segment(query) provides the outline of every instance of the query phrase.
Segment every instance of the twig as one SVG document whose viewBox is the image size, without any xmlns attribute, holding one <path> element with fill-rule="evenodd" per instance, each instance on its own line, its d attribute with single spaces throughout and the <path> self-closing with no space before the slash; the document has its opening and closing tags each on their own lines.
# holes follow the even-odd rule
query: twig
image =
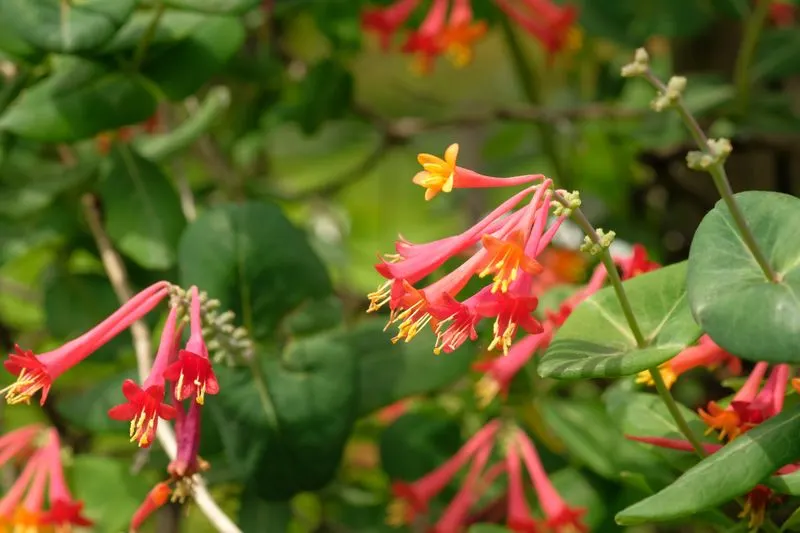
<svg viewBox="0 0 800 533">
<path fill-rule="evenodd" d="M 93 195 L 88 194 L 83 197 L 84 212 L 91 232 L 97 245 L 106 273 L 119 300 L 123 303 L 131 298 L 133 294 L 122 259 L 114 249 L 102 225 L 100 212 L 97 200 Z M 193 494 L 195 503 L 219 532 L 226 533 L 242 533 L 232 520 L 221 510 L 208 491 L 204 481 L 199 475 L 194 475 Z M 149 328 L 142 322 L 138 321 L 132 325 L 131 330 L 136 355 L 138 372 L 142 382 L 149 373 L 152 365 L 150 358 L 151 348 Z M 172 459 L 176 458 L 177 446 L 174 432 L 168 424 L 162 422 L 157 428 L 157 437 L 166 454 Z"/>
</svg>

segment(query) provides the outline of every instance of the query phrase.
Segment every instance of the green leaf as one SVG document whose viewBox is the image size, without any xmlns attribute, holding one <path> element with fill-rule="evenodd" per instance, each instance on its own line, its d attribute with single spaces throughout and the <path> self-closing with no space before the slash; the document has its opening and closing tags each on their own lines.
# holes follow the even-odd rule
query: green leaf
<svg viewBox="0 0 800 533">
<path fill-rule="evenodd" d="M 696 233 L 690 250 L 687 283 L 690 305 L 696 319 L 714 341 L 729 352 L 749 360 L 777 362 L 800 362 L 796 339 L 800 334 L 800 246 L 796 237 L 796 229 L 800 223 L 800 198 L 773 192 L 751 191 L 734 195 L 761 249 L 781 281 L 777 283 L 768 282 L 739 235 L 727 208 L 721 201 L 705 216 Z"/>
<path fill-rule="evenodd" d="M 634 314 L 648 345 L 642 349 L 638 347 L 623 314 L 612 286 L 603 289 L 578 306 L 557 333 L 541 361 L 538 369 L 541 376 L 565 379 L 626 376 L 657 366 L 673 357 L 700 337 L 701 331 L 692 318 L 686 298 L 685 283 L 686 263 L 682 262 L 636 277 L 624 283 Z"/>
<path fill-rule="evenodd" d="M 162 13 L 157 26 L 150 38 L 150 46 L 156 46 L 173 43 L 186 38 L 202 23 L 209 20 L 209 16 L 201 14 L 167 9 Z M 151 27 L 154 15 L 152 11 L 136 11 L 128 19 L 124 25 L 102 49 L 102 53 L 116 53 L 131 50 L 137 47 Z"/>
<path fill-rule="evenodd" d="M 260 533 L 264 531 L 264 525 L 269 523 L 269 527 L 282 531 L 290 531 L 289 526 L 292 520 L 293 513 L 290 503 L 286 501 L 271 502 L 260 499 L 252 486 L 246 488 L 241 498 L 238 523 L 244 533 Z"/>
<path fill-rule="evenodd" d="M 765 29 L 759 41 L 752 70 L 753 79 L 779 79 L 795 75 L 800 73 L 800 68 L 797 63 L 796 58 L 800 52 L 800 36 L 795 28 L 771 28 Z"/>
<path fill-rule="evenodd" d="M 211 89 L 197 110 L 190 115 L 186 120 L 167 133 L 142 137 L 134 143 L 137 149 L 142 156 L 153 161 L 159 161 L 169 158 L 177 153 L 190 147 L 195 141 L 209 130 L 214 123 L 230 105 L 231 95 L 229 89 L 223 85 Z"/>
<path fill-rule="evenodd" d="M 89 138 L 101 132 L 144 121 L 156 111 L 156 100 L 136 75 L 109 70 L 100 64 L 76 58 L 61 58 L 56 62 L 53 75 L 23 91 L 0 118 L 0 131 L 8 131 L 23 137 L 45 142 L 65 142 Z"/>
<path fill-rule="evenodd" d="M 749 431 L 702 461 L 679 477 L 675 482 L 659 492 L 621 511 L 615 518 L 620 525 L 633 525 L 653 521 L 663 521 L 686 517 L 721 504 L 746 493 L 781 467 L 800 458 L 800 441 L 796 437 L 800 429 L 800 407 L 781 413 Z"/>
<path fill-rule="evenodd" d="M 683 436 L 666 407 L 657 395 L 646 393 L 619 394 L 616 398 L 607 401 L 608 413 L 625 435 L 645 437 L 661 437 L 685 440 Z M 662 457 L 670 464 L 683 471 L 696 463 L 697 459 L 693 452 L 684 452 L 666 449 L 655 446 L 648 446 L 656 454 Z M 678 408 L 694 434 L 700 436 L 704 434 L 707 427 L 694 411 L 678 403 Z M 709 442 L 717 442 L 710 438 L 702 439 Z M 638 446 L 647 446 L 642 443 Z"/>
<path fill-rule="evenodd" d="M 383 331 L 383 323 L 380 319 L 361 322 L 349 335 L 350 341 L 359 355 L 358 363 L 360 376 L 359 395 L 359 415 L 364 416 L 406 397 L 435 391 L 453 383 L 468 372 L 470 364 L 476 352 L 475 343 L 467 343 L 451 354 L 433 355 L 432 348 L 435 338 L 429 331 L 422 332 L 410 343 L 391 344 L 389 334 Z"/>
<path fill-rule="evenodd" d="M 780 531 L 800 531 L 800 508 L 797 508 L 784 522 L 781 527 Z"/>
<path fill-rule="evenodd" d="M 118 460 L 97 456 L 82 455 L 75 457 L 71 465 L 67 468 L 69 476 L 73 481 L 73 496 L 85 503 L 84 512 L 95 524 L 92 530 L 101 533 L 117 533 L 127 529 L 132 515 L 144 499 L 151 486 L 145 477 L 130 474 L 130 459 Z"/>
<path fill-rule="evenodd" d="M 313 65 L 294 92 L 287 97 L 288 103 L 287 113 L 290 119 L 296 121 L 304 133 L 308 135 L 315 133 L 326 120 L 342 118 L 350 107 L 354 88 L 353 76 L 341 63 L 332 59 L 325 59 Z"/>
<path fill-rule="evenodd" d="M 132 370 L 127 370 L 123 372 L 101 380 L 94 385 L 76 394 L 59 396 L 55 406 L 59 413 L 73 426 L 96 433 L 113 432 L 119 432 L 123 434 L 127 431 L 127 425 L 109 418 L 107 413 L 110 408 L 126 402 L 122 392 L 122 384 L 125 379 L 133 379 L 138 382 L 136 372 Z"/>
<path fill-rule="evenodd" d="M 170 268 L 176 262 L 176 249 L 185 225 L 179 198 L 168 179 L 157 165 L 141 156 L 126 146 L 115 146 L 107 165 L 103 170 L 100 185 L 100 192 L 104 208 L 106 229 L 111 239 L 122 252 L 144 268 L 162 270 Z"/>
<path fill-rule="evenodd" d="M 155 46 L 148 55 L 147 61 L 142 69 L 143 74 L 155 82 L 169 99 L 176 101 L 181 100 L 193 94 L 200 88 L 230 60 L 244 42 L 245 32 L 241 21 L 232 17 L 213 17 L 200 24 L 194 29 L 189 37 L 172 46 L 159 49 Z"/>
<path fill-rule="evenodd" d="M 38 62 L 43 54 L 38 50 L 31 46 L 28 42 L 21 38 L 18 31 L 15 31 L 13 21 L 2 16 L 2 8 L 0 8 L 0 50 L 15 59 L 34 63 Z"/>
<path fill-rule="evenodd" d="M 511 530 L 499 525 L 495 524 L 484 523 L 480 523 L 471 526 L 468 531 L 468 533 L 510 533 Z"/>
<path fill-rule="evenodd" d="M 382 432 L 380 440 L 380 449 L 381 465 L 391 480 L 412 481 L 430 472 L 442 464 L 458 450 L 462 444 L 460 428 L 457 422 L 441 411 L 423 411 L 403 415 Z"/>
<path fill-rule="evenodd" d="M 272 338 L 279 323 L 286 315 L 306 302 L 312 302 L 331 294 L 332 288 L 326 270 L 309 245 L 303 232 L 291 224 L 276 205 L 262 202 L 248 202 L 241 204 L 230 204 L 217 206 L 205 212 L 187 227 L 180 241 L 178 252 L 181 283 L 185 286 L 195 284 L 222 302 L 222 308 L 234 310 L 256 340 L 263 341 Z"/>
<path fill-rule="evenodd" d="M 13 20 L 16 31 L 27 41 L 40 48 L 51 52 L 64 53 L 88 52 L 99 47 L 114 35 L 132 12 L 136 4 L 136 0 L 87 0 L 68 2 L 61 0 L 39 0 L 32 2 L 25 0 L 4 0 L 0 5 L 0 17 Z"/>
<path fill-rule="evenodd" d="M 165 5 L 181 9 L 210 13 L 231 14 L 242 13 L 256 7 L 260 2 L 260 0 L 164 0 Z"/>
<path fill-rule="evenodd" d="M 800 471 L 796 471 L 785 475 L 779 475 L 771 477 L 764 483 L 770 488 L 782 494 L 797 496 L 800 496 Z"/>
<path fill-rule="evenodd" d="M 328 483 L 335 474 L 344 446 L 356 417 L 357 395 L 355 384 L 357 377 L 356 358 L 342 333 L 332 332 L 291 342 L 281 357 L 262 354 L 255 377 L 249 369 L 218 368 L 221 390 L 218 399 L 229 421 L 236 424 L 237 437 L 250 440 L 245 446 L 259 451 L 251 477 L 257 483 L 255 489 L 258 496 L 269 501 L 286 499 L 300 492 L 318 490 Z"/>
<path fill-rule="evenodd" d="M 587 513 L 583 522 L 593 531 L 601 524 L 608 514 L 608 507 L 597 488 L 583 475 L 577 470 L 573 468 L 565 468 L 548 475 L 558 493 L 562 494 L 571 506 L 587 509 Z"/>
<path fill-rule="evenodd" d="M 564 444 L 570 454 L 598 474 L 609 479 L 619 479 L 621 471 L 639 472 L 664 479 L 649 453 L 621 435 L 613 419 L 609 417 L 602 405 L 596 401 L 566 400 L 549 399 L 542 402 L 541 411 L 548 426 Z"/>
</svg>

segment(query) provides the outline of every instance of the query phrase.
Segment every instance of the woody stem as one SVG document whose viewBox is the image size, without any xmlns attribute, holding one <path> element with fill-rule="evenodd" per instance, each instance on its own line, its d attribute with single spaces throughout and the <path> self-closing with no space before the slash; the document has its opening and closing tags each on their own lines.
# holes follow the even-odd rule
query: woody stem
<svg viewBox="0 0 800 533">
<path fill-rule="evenodd" d="M 602 251 L 601 259 L 605 267 L 610 281 L 621 307 L 624 316 L 639 348 L 647 347 L 648 342 L 643 335 L 612 257 L 607 247 L 603 245 L 597 232 L 583 212 L 578 208 L 572 208 L 572 218 L 592 242 L 600 247 Z M 705 457 L 706 453 L 697 437 L 691 429 L 680 411 L 675 399 L 673 398 L 662 377 L 659 369 L 656 367 L 649 370 L 657 389 L 658 394 L 681 432 L 686 438 L 700 457 Z M 570 208 L 570 203 L 558 192 L 554 191 L 554 199 L 566 208 Z"/>
</svg>

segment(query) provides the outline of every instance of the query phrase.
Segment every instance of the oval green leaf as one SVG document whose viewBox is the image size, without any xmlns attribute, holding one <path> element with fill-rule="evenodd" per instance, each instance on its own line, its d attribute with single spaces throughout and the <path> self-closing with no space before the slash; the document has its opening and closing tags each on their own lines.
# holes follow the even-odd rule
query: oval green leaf
<svg viewBox="0 0 800 533">
<path fill-rule="evenodd" d="M 112 37 L 123 24 L 132 12 L 136 4 L 136 0 L 86 0 L 69 2 L 62 0 L 4 0 L 0 5 L 0 18 L 13 20 L 16 31 L 26 40 L 35 46 L 51 52 L 70 53 L 87 52 L 99 47 Z"/>
<path fill-rule="evenodd" d="M 101 196 L 105 210 L 107 232 L 112 240 L 123 253 L 144 268 L 155 270 L 164 270 L 173 266 L 176 260 L 176 249 L 186 223 L 177 193 L 168 179 L 157 165 L 141 156 L 126 146 L 117 146 L 114 150 L 108 163 L 103 170 L 100 185 Z"/>
<path fill-rule="evenodd" d="M 752 191 L 734 195 L 761 249 L 780 279 L 778 283 L 769 283 L 740 237 L 727 208 L 721 201 L 705 216 L 696 233 L 690 250 L 687 286 L 690 306 L 696 319 L 713 340 L 728 351 L 745 359 L 775 362 L 800 362 L 797 340 L 800 336 L 800 243 L 796 235 L 800 220 L 800 199 L 783 193 Z"/>
<path fill-rule="evenodd" d="M 52 76 L 23 91 L 0 118 L 0 130 L 10 131 L 22 137 L 45 142 L 68 142 L 89 138 L 101 132 L 144 121 L 155 113 L 156 100 L 139 78 L 129 74 L 110 71 L 98 63 L 75 58 L 58 58 Z"/>
<path fill-rule="evenodd" d="M 307 302 L 321 300 L 333 291 L 326 269 L 307 241 L 304 233 L 290 223 L 277 205 L 261 202 L 240 203 L 217 206 L 205 212 L 188 226 L 180 240 L 178 255 L 181 282 L 184 286 L 197 285 L 222 302 L 222 308 L 235 311 L 256 341 L 272 339 L 279 324 L 286 315 Z"/>
<path fill-rule="evenodd" d="M 261 0 L 164 0 L 165 5 L 184 10 L 190 10 L 208 13 L 229 14 L 233 14 L 242 13 L 257 6 Z"/>
<path fill-rule="evenodd" d="M 746 493 L 781 467 L 800 458 L 800 440 L 796 437 L 800 429 L 800 407 L 781 413 L 746 433 L 696 465 L 663 490 L 621 511 L 616 517 L 617 524 L 634 525 L 647 522 L 671 520 L 691 516 L 701 511 L 712 508 Z"/>
<path fill-rule="evenodd" d="M 613 288 L 609 287 L 603 289 L 578 306 L 558 332 L 541 360 L 538 370 L 541 376 L 562 379 L 574 379 L 627 376 L 654 367 L 670 359 L 699 338 L 702 332 L 692 318 L 686 297 L 685 283 L 686 263 L 682 262 L 627 280 L 624 285 L 633 310 L 648 346 L 639 348 L 628 326 Z"/>
</svg>

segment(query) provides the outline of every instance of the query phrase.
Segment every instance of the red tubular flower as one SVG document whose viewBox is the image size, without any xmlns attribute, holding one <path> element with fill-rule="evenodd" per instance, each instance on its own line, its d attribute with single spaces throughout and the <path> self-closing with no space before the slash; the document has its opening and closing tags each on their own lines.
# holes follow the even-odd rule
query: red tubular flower
<svg viewBox="0 0 800 533">
<path fill-rule="evenodd" d="M 496 0 L 497 5 L 505 12 L 507 16 L 540 42 L 548 53 L 550 59 L 563 49 L 567 43 L 574 23 L 577 17 L 577 10 L 573 5 L 558 6 L 547 0 L 524 0 L 525 8 L 530 13 L 525 14 L 511 2 L 507 0 Z"/>
<path fill-rule="evenodd" d="M 385 8 L 377 8 L 367 9 L 362 13 L 361 24 L 363 29 L 377 33 L 383 50 L 388 50 L 391 45 L 391 41 L 394 35 L 410 16 L 419 4 L 419 0 L 398 0 L 393 4 Z"/>
<path fill-rule="evenodd" d="M 789 27 L 794 25 L 795 19 L 795 13 L 796 7 L 792 2 L 780 1 L 773 1 L 769 7 L 769 15 L 772 22 L 775 26 L 782 27 Z"/>
<path fill-rule="evenodd" d="M 1 391 L 9 404 L 28 402 L 37 391 L 42 390 L 40 404 L 44 404 L 53 382 L 56 378 L 83 360 L 143 316 L 150 312 L 168 293 L 168 282 L 159 282 L 142 291 L 90 331 L 54 350 L 37 356 L 30 351 L 15 346 L 15 354 L 10 354 L 8 359 L 4 364 L 6 370 L 17 377 L 16 382 Z"/>
<path fill-rule="evenodd" d="M 446 53 L 456 67 L 463 67 L 470 63 L 473 57 L 473 43 L 484 36 L 488 28 L 485 21 L 474 21 L 472 9 L 470 0 L 454 0 L 447 26 L 441 37 Z"/>
<path fill-rule="evenodd" d="M 140 447 L 149 447 L 155 437 L 159 417 L 168 421 L 176 417 L 176 409 L 164 402 L 164 371 L 168 364 L 171 354 L 176 351 L 178 340 L 176 328 L 178 312 L 178 306 L 171 309 L 167 318 L 153 366 L 141 388 L 132 380 L 128 379 L 123 383 L 122 390 L 127 402 L 109 409 L 108 416 L 115 420 L 130 421 L 130 434 L 131 442 L 136 441 Z"/>
<path fill-rule="evenodd" d="M 416 55 L 414 67 L 419 74 L 426 74 L 431 71 L 434 60 L 443 52 L 442 37 L 444 31 L 448 6 L 448 0 L 434 0 L 420 27 L 411 33 L 401 48 L 402 52 Z"/>
<path fill-rule="evenodd" d="M 508 529 L 517 533 L 535 533 L 538 529 L 537 524 L 532 515 L 525 496 L 519 455 L 516 446 L 513 444 L 506 449 L 506 469 L 508 476 L 507 511 L 506 522 Z"/>
<path fill-rule="evenodd" d="M 489 440 L 484 442 L 475 453 L 466 478 L 455 497 L 451 501 L 432 529 L 432 533 L 454 533 L 465 530 L 470 508 L 480 496 L 488 483 L 480 483 L 480 475 L 485 467 L 492 449 L 493 442 Z"/>
<path fill-rule="evenodd" d="M 163 373 L 164 378 L 175 383 L 175 396 L 180 402 L 194 394 L 196 403 L 203 405 L 205 394 L 213 395 L 219 393 L 219 385 L 208 356 L 208 350 L 203 339 L 199 296 L 197 286 L 192 286 L 191 292 L 190 325 L 191 333 L 185 349 L 180 351 L 178 360 L 167 367 Z"/>
<path fill-rule="evenodd" d="M 703 366 L 712 369 L 722 364 L 726 364 L 737 374 L 741 368 L 741 363 L 739 359 L 722 349 L 707 335 L 703 335 L 700 339 L 699 344 L 685 349 L 677 355 L 659 367 L 663 379 L 667 387 L 671 387 L 680 375 L 695 368 Z M 644 383 L 651 386 L 655 384 L 649 371 L 643 371 L 637 377 L 637 383 Z"/>
<path fill-rule="evenodd" d="M 645 443 L 664 448 L 676 450 L 680 451 L 693 452 L 695 451 L 693 445 L 689 442 L 685 440 L 662 437 L 647 437 L 626 435 L 626 438 L 633 441 Z M 702 443 L 703 448 L 706 453 L 710 455 L 722 448 L 722 444 Z"/>
<path fill-rule="evenodd" d="M 136 533 L 141 526 L 154 512 L 168 502 L 171 490 L 167 483 L 161 483 L 157 484 L 148 494 L 140 506 L 133 515 L 130 528 L 131 533 Z"/>
<path fill-rule="evenodd" d="M 555 532 L 566 531 L 573 529 L 583 533 L 588 532 L 588 528 L 582 521 L 581 517 L 586 513 L 586 509 L 569 507 L 556 490 L 547 476 L 533 444 L 525 433 L 517 428 L 515 441 L 520 448 L 520 452 L 536 491 L 541 508 L 545 515 L 547 527 Z"/>
<path fill-rule="evenodd" d="M 192 476 L 197 472 L 206 469 L 208 465 L 198 457 L 201 431 L 201 414 L 202 404 L 195 401 L 190 403 L 188 413 L 184 416 L 181 407 L 178 407 L 180 424 L 176 431 L 177 453 L 175 460 L 171 461 L 167 470 L 174 478 L 179 479 Z"/>
<path fill-rule="evenodd" d="M 35 504 L 35 496 L 29 500 L 27 495 L 33 490 L 39 489 L 43 492 L 46 479 L 41 476 L 47 474 L 47 467 L 42 450 L 38 450 L 30 457 L 21 473 L 12 486 L 0 500 L 0 521 L 10 524 L 24 531 L 26 527 L 35 530 L 40 524 L 41 518 L 39 514 L 41 503 L 38 509 L 30 509 L 27 504 Z"/>
<path fill-rule="evenodd" d="M 31 450 L 34 440 L 42 430 L 42 426 L 38 424 L 32 424 L 10 432 L 0 437 L 0 466 L 5 465 L 8 461 L 17 456 L 25 455 Z"/>
<path fill-rule="evenodd" d="M 698 409 L 698 413 L 701 418 L 708 426 L 707 434 L 716 429 L 720 431 L 719 440 L 726 438 L 733 440 L 748 428 L 744 428 L 744 423 L 740 415 L 743 411 L 742 406 L 748 404 L 754 400 L 757 394 L 763 378 L 768 368 L 768 362 L 758 362 L 742 387 L 736 394 L 727 408 L 720 407 L 716 402 L 709 402 L 706 410 Z M 739 409 L 734 408 L 738 405 Z"/>
<path fill-rule="evenodd" d="M 49 503 L 49 510 L 44 514 L 43 522 L 54 527 L 57 532 L 69 532 L 73 526 L 90 527 L 94 523 L 82 514 L 83 502 L 74 500 L 67 486 L 61 461 L 60 442 L 57 430 L 49 429 L 49 442 L 45 449 L 50 462 L 48 495 Z"/>
<path fill-rule="evenodd" d="M 631 255 L 626 258 L 614 258 L 615 262 L 623 272 L 621 276 L 623 280 L 629 279 L 641 274 L 655 270 L 661 267 L 660 264 L 649 260 L 646 249 L 641 244 L 635 244 Z"/>
<path fill-rule="evenodd" d="M 446 150 L 443 159 L 427 153 L 420 153 L 417 158 L 423 169 L 415 175 L 412 182 L 426 188 L 425 197 L 426 201 L 432 200 L 439 192 L 448 193 L 457 188 L 492 188 L 517 186 L 543 180 L 544 176 L 540 174 L 516 176 L 507 178 L 502 178 L 487 176 L 456 165 L 460 146 L 456 143 L 452 143 Z"/>
<path fill-rule="evenodd" d="M 392 489 L 395 499 L 389 506 L 387 520 L 389 524 L 398 525 L 411 523 L 417 514 L 427 512 L 430 500 L 440 493 L 469 459 L 488 442 L 493 438 L 499 426 L 499 422 L 495 420 L 487 424 L 467 441 L 461 449 L 451 458 L 435 470 L 412 483 L 397 481 L 392 484 Z"/>
</svg>

